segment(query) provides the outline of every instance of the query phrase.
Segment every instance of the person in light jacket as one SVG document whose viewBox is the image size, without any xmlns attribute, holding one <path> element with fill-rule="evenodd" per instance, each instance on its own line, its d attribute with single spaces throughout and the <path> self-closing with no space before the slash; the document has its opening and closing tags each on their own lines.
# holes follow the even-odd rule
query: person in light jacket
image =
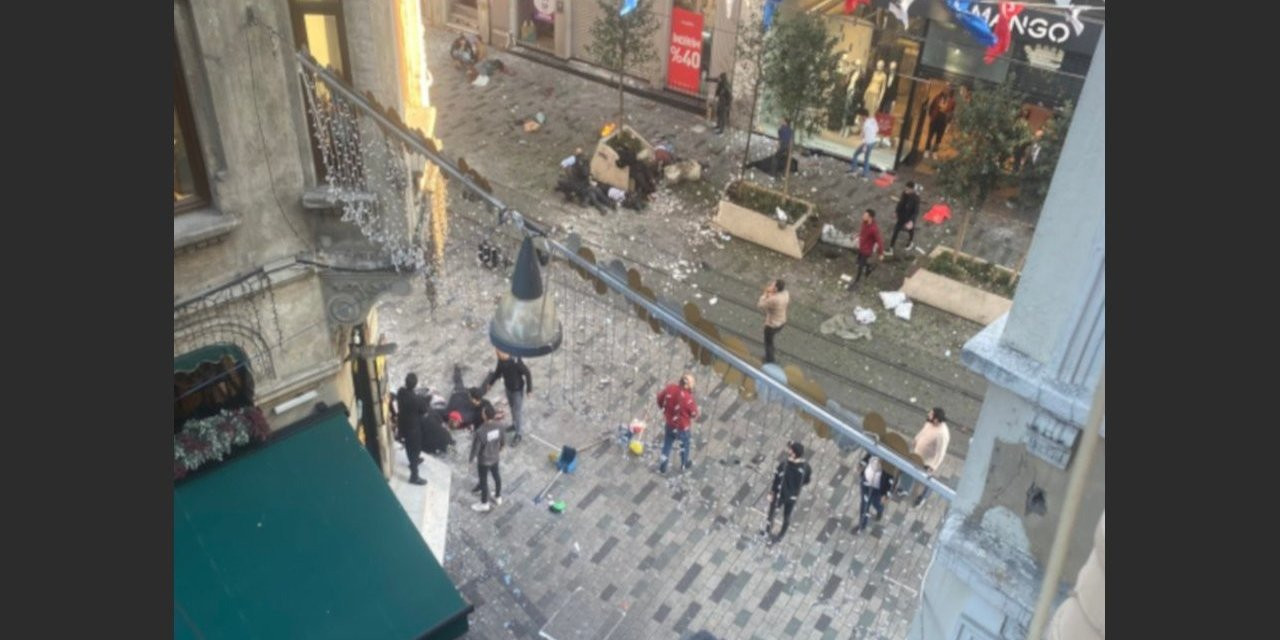
<svg viewBox="0 0 1280 640">
<path fill-rule="evenodd" d="M 855 535 L 866 528 L 870 509 L 874 508 L 876 512 L 875 518 L 878 522 L 882 518 L 884 510 L 882 498 L 891 488 L 892 482 L 892 476 L 883 467 L 881 459 L 868 453 L 864 457 L 859 467 L 859 474 L 861 494 L 858 523 L 852 531 Z"/>
<path fill-rule="evenodd" d="M 949 428 L 945 421 L 945 412 L 940 408 L 934 407 L 929 413 L 925 423 L 913 441 L 912 450 L 924 460 L 925 469 L 931 476 L 939 469 L 944 460 L 950 437 Z M 914 478 L 905 477 L 897 494 L 900 498 L 908 495 L 915 484 Z M 929 492 L 927 485 L 914 500 L 913 507 L 921 505 Z"/>
<path fill-rule="evenodd" d="M 764 344 L 765 352 L 764 363 L 771 363 L 775 362 L 774 338 L 785 326 L 787 319 L 787 308 L 789 304 L 789 292 L 785 290 L 785 282 L 781 279 L 775 279 L 767 285 L 758 301 L 757 307 L 764 312 Z"/>
</svg>

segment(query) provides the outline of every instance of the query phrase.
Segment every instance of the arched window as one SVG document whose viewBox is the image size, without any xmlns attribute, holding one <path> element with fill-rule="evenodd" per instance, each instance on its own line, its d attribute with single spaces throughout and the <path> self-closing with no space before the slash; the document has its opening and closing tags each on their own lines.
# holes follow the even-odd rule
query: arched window
<svg viewBox="0 0 1280 640">
<path fill-rule="evenodd" d="M 254 385 L 248 359 L 242 350 L 236 346 L 223 344 L 204 347 L 174 359 L 174 434 L 179 433 L 188 420 L 205 418 L 217 415 L 221 410 L 253 407 Z"/>
</svg>

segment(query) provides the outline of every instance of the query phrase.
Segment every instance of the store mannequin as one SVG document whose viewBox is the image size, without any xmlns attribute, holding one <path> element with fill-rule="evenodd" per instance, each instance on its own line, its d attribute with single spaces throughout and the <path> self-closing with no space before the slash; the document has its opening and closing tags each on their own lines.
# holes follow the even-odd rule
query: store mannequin
<svg viewBox="0 0 1280 640">
<path fill-rule="evenodd" d="M 845 121 L 840 135 L 848 136 L 852 125 L 855 119 L 857 110 L 860 105 L 859 100 L 860 95 L 858 91 L 860 83 L 864 80 L 863 62 L 857 58 L 853 64 L 846 87 L 846 99 L 844 107 Z"/>
<path fill-rule="evenodd" d="M 897 62 L 895 61 L 890 63 L 886 85 L 886 89 L 879 105 L 878 111 L 882 113 L 887 113 L 891 112 L 893 104 L 898 94 L 898 88 L 899 78 L 897 75 Z"/>
<path fill-rule="evenodd" d="M 878 107 L 885 93 L 885 89 L 887 81 L 887 75 L 884 69 L 884 60 L 876 60 L 875 71 L 871 74 L 870 81 L 863 95 L 863 107 L 870 112 Z"/>
</svg>

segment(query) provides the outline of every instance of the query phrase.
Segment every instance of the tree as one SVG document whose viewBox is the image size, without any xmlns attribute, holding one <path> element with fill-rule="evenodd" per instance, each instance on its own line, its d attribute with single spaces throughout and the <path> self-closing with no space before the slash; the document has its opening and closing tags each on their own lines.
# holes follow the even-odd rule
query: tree
<svg viewBox="0 0 1280 640">
<path fill-rule="evenodd" d="M 973 208 L 981 207 L 1004 173 L 1004 166 L 1012 157 L 1016 148 L 1026 139 L 1025 127 L 1020 126 L 1021 97 L 1012 90 L 1008 83 L 970 92 L 968 97 L 957 101 L 953 122 L 950 127 L 952 147 L 956 154 L 938 165 L 938 183 L 942 191 L 961 205 Z"/>
<path fill-rule="evenodd" d="M 1041 205 L 1046 197 L 1069 127 L 1074 115 L 1074 105 L 1069 102 L 1045 124 L 1040 151 L 1034 164 L 1027 160 L 1028 166 L 1024 170 L 1020 186 L 1020 198 L 1026 203 Z"/>
<path fill-rule="evenodd" d="M 764 44 L 767 36 L 762 24 L 748 26 L 744 25 L 737 30 L 736 59 L 744 62 L 746 78 L 752 88 L 749 121 L 746 128 L 747 136 L 743 159 L 741 165 L 744 169 L 750 162 L 750 151 L 751 141 L 754 131 L 759 90 L 763 80 Z"/>
<path fill-rule="evenodd" d="M 770 110 L 790 120 L 795 135 L 803 134 L 812 135 L 824 122 L 830 93 L 838 75 L 839 54 L 836 49 L 837 39 L 828 35 L 823 20 L 815 14 L 801 13 L 790 17 L 776 19 L 772 33 L 767 35 L 764 45 L 763 80 L 767 90 L 767 105 Z M 790 171 L 792 149 L 786 150 L 783 192 L 787 193 Z"/>
<path fill-rule="evenodd" d="M 588 52 L 596 58 L 600 64 L 617 74 L 619 107 L 618 114 L 619 126 L 623 122 L 624 108 L 624 77 L 628 69 L 647 66 L 658 58 L 653 43 L 653 36 L 659 24 L 652 11 L 652 0 L 638 0 L 636 8 L 625 16 L 619 16 L 623 0 L 596 0 L 602 12 L 592 24 L 590 30 L 592 41 L 587 47 Z"/>
</svg>

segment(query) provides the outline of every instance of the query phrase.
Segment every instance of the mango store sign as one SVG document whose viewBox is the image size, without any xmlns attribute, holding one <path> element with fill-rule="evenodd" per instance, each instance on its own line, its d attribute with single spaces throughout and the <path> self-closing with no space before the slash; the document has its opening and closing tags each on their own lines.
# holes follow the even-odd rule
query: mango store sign
<svg viewBox="0 0 1280 640">
<path fill-rule="evenodd" d="M 1011 26 L 1015 40 L 1032 43 L 1050 43 L 1061 46 L 1070 52 L 1091 54 L 1094 50 L 1102 28 L 1101 24 L 1094 22 L 1082 22 L 1083 30 L 1078 32 L 1071 24 L 1069 16 L 1027 9 L 1013 18 Z M 994 5 L 974 5 L 969 8 L 971 13 L 984 19 L 994 29 L 1000 14 Z"/>
</svg>

